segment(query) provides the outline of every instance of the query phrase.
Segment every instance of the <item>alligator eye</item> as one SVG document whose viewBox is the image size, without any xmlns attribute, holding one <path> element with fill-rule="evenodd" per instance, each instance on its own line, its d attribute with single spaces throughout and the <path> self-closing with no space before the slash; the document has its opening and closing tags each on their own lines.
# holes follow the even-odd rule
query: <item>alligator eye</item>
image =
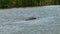
<svg viewBox="0 0 60 34">
<path fill-rule="evenodd" d="M 31 17 L 25 20 L 34 20 L 38 18 L 32 17 Z"/>
</svg>

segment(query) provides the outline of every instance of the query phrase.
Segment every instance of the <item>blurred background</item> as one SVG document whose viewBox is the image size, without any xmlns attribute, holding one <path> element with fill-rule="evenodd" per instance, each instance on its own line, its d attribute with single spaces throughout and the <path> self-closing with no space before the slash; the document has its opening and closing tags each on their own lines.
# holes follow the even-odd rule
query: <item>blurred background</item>
<svg viewBox="0 0 60 34">
<path fill-rule="evenodd" d="M 60 0 L 0 0 L 0 8 L 13 8 L 18 7 L 16 8 L 21 7 L 28 7 L 39 6 L 52 5 L 60 5 Z"/>
</svg>

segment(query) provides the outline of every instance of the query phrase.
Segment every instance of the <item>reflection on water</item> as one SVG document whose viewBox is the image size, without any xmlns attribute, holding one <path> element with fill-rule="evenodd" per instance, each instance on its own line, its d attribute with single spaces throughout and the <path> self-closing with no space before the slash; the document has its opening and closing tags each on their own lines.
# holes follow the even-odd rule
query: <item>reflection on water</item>
<svg viewBox="0 0 60 34">
<path fill-rule="evenodd" d="M 51 6 L 46 6 L 40 7 L 26 8 L 18 8 L 9 9 L 7 10 L 8 9 L 3 10 L 5 9 L 1 10 L 0 11 L 0 34 L 60 34 L 60 6 L 59 5 L 53 6 L 55 5 Z"/>
</svg>

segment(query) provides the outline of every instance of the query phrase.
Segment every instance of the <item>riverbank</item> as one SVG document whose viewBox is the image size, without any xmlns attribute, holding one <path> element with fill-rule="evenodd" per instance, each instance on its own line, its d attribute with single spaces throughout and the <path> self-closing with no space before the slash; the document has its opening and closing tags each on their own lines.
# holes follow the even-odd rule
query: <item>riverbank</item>
<svg viewBox="0 0 60 34">
<path fill-rule="evenodd" d="M 29 7 L 38 6 L 51 5 L 60 5 L 60 0 L 0 0 L 0 8 L 11 8 L 18 7 L 16 8 L 21 7 Z"/>
</svg>

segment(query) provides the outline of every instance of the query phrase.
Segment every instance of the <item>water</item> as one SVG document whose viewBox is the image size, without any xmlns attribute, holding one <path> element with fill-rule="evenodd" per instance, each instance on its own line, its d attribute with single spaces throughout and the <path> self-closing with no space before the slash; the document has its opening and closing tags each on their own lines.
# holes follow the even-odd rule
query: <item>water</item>
<svg viewBox="0 0 60 34">
<path fill-rule="evenodd" d="M 48 6 L 36 7 L 31 7 L 23 8 L 19 8 L 5 9 L 0 9 L 0 34 L 60 34 L 60 5 L 50 5 L 52 6 Z M 35 19 L 29 19 L 31 18 L 37 18 Z"/>
</svg>

